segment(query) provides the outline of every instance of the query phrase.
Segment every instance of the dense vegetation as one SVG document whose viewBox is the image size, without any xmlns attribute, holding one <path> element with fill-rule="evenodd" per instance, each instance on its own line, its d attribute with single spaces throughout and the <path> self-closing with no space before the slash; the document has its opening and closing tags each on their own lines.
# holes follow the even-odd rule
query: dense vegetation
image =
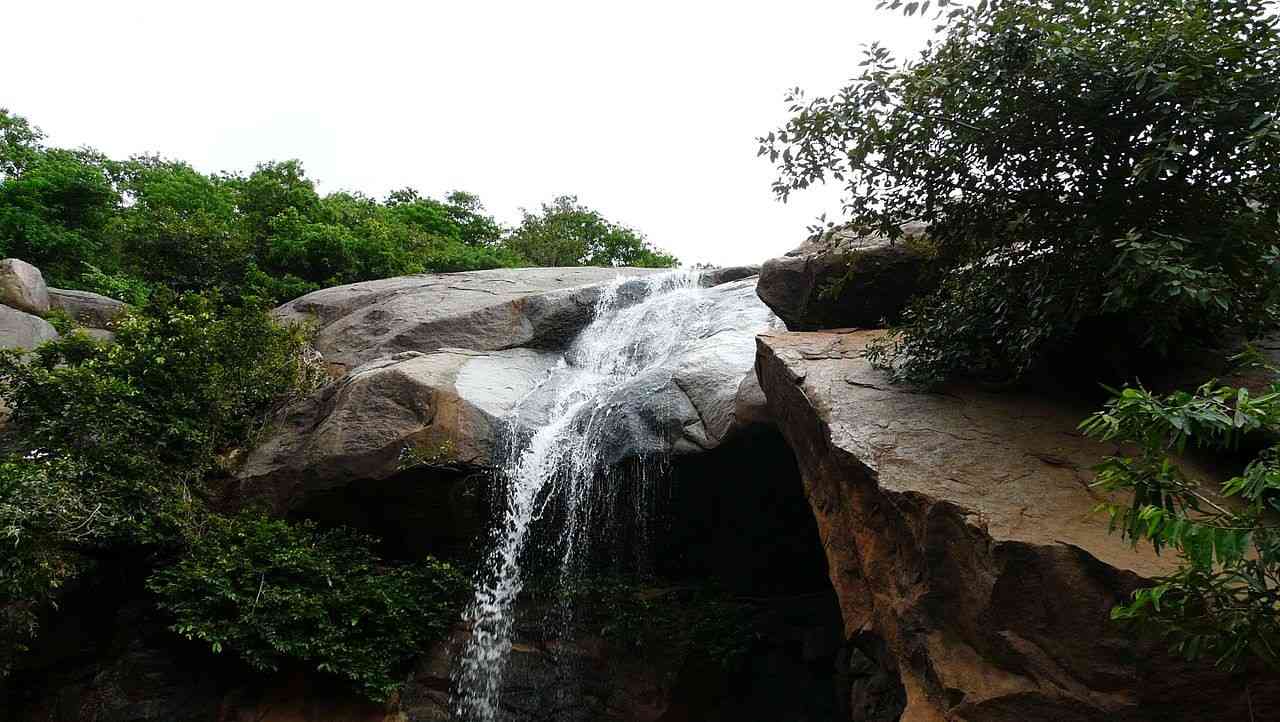
<svg viewBox="0 0 1280 722">
<path fill-rule="evenodd" d="M 220 304 L 198 295 L 175 296 L 162 290 L 117 325 L 115 343 L 103 343 L 75 331 L 25 356 L 13 351 L 0 352 L 0 397 L 12 410 L 0 468 L 0 535 L 7 552 L 0 560 L 0 672 L 6 671 L 38 632 L 41 621 L 54 613 L 65 587 L 111 575 L 119 559 L 143 560 L 151 569 L 150 586 L 160 607 L 172 613 L 176 632 L 207 642 L 214 652 L 226 649 L 258 667 L 273 668 L 285 661 L 343 675 L 371 696 L 383 698 L 395 688 L 398 666 L 455 619 L 459 575 L 447 565 L 430 559 L 411 564 L 390 564 L 375 557 L 372 540 L 349 532 L 269 519 L 256 512 L 223 516 L 215 510 L 217 480 L 225 474 L 226 452 L 248 442 L 270 410 L 315 386 L 320 372 L 307 361 L 304 330 L 276 326 L 262 308 Z"/>
<path fill-rule="evenodd" d="M 116 161 L 92 150 L 45 147 L 42 134 L 25 119 L 0 109 L 0 256 L 21 258 L 39 267 L 53 286 L 91 290 L 135 303 L 156 287 L 181 292 L 219 290 L 226 299 L 253 296 L 279 302 L 323 286 L 429 271 L 443 272 L 526 265 L 607 265 L 674 266 L 677 259 L 655 249 L 639 232 L 609 221 L 568 195 L 525 215 L 518 227 L 506 229 L 487 213 L 477 197 L 457 191 L 438 201 L 408 189 L 392 192 L 382 202 L 350 191 L 321 195 L 298 161 L 262 163 L 251 173 L 204 174 L 181 162 L 148 155 Z"/>
<path fill-rule="evenodd" d="M 1280 37 L 1274 3 L 1258 0 L 1007 0 L 910 2 L 879 3 L 912 16 L 933 10 L 940 37 L 912 62 L 899 63 L 880 45 L 867 48 L 858 76 L 832 96 L 808 99 L 799 88 L 789 93 L 791 120 L 760 140 L 760 152 L 777 165 L 779 198 L 829 179 L 843 184 L 849 225 L 862 232 L 899 239 L 907 222 L 923 222 L 929 230 L 919 245 L 932 260 L 932 275 L 898 327 L 867 353 L 902 382 L 932 384 L 962 376 L 1022 380 L 1059 355 L 1071 357 L 1075 374 L 1099 371 L 1122 379 L 1140 369 L 1139 359 L 1161 359 L 1195 344 L 1224 348 L 1226 340 L 1274 329 L 1280 319 Z M 1117 619 L 1143 622 L 1169 636 L 1179 652 L 1232 665 L 1249 656 L 1280 665 L 1280 540 L 1273 520 L 1280 509 L 1280 447 L 1272 446 L 1280 419 L 1280 385 L 1252 398 L 1247 390 L 1210 383 L 1194 391 L 1159 395 L 1137 385 L 1115 391 L 1105 410 L 1085 420 L 1085 432 L 1138 451 L 1109 458 L 1098 468 L 1098 487 L 1132 493 L 1132 505 L 1108 505 L 1114 527 L 1133 540 L 1174 549 L 1182 557 L 1181 571 L 1143 590 L 1113 613 Z M 1265 448 L 1217 493 L 1182 470 L 1187 445 L 1220 452 L 1238 448 Z"/>
<path fill-rule="evenodd" d="M 808 99 L 797 88 L 789 98 L 794 117 L 761 140 L 761 152 L 777 162 L 779 197 L 830 179 L 845 185 L 848 221 L 858 229 L 898 237 L 905 222 L 924 221 L 935 262 L 936 290 L 917 299 L 895 337 L 876 356 L 905 381 L 932 382 L 962 373 L 1001 378 L 1024 375 L 1055 354 L 1091 338 L 1105 338 L 1111 353 L 1162 353 L 1194 340 L 1259 329 L 1277 321 L 1280 300 L 1280 42 L 1273 14 L 1264 0 L 1012 0 L 968 6 L 936 1 L 943 36 L 911 63 L 898 63 L 883 46 L 867 49 L 859 76 L 833 96 Z M 930 4 L 893 2 L 891 7 L 924 12 Z"/>
<path fill-rule="evenodd" d="M 250 174 L 203 174 L 184 163 L 146 155 L 118 162 L 93 151 L 47 147 L 28 121 L 0 109 L 0 257 L 20 257 L 41 269 L 50 285 L 94 291 L 134 304 L 106 344 L 76 331 L 66 318 L 50 317 L 64 335 L 31 353 L 0 352 L 0 399 L 11 410 L 0 453 L 0 677 L 8 672 L 53 614 L 68 588 L 110 580 L 119 563 L 144 564 L 154 603 L 170 617 L 173 631 L 262 669 L 301 665 L 343 677 L 368 696 L 383 700 L 395 691 L 401 666 L 455 622 L 463 577 L 447 563 L 431 559 L 396 563 L 379 558 L 375 539 L 347 530 L 269 517 L 263 510 L 236 508 L 218 496 L 237 450 L 249 444 L 274 411 L 322 382 L 304 328 L 279 326 L 266 314 L 269 305 L 327 285 L 427 271 L 452 271 L 535 264 L 671 266 L 677 262 L 630 229 L 609 221 L 571 197 L 558 198 L 511 230 L 497 223 L 474 196 L 456 192 L 439 201 L 402 189 L 379 201 L 345 191 L 321 196 L 296 161 L 262 164 Z"/>
</svg>

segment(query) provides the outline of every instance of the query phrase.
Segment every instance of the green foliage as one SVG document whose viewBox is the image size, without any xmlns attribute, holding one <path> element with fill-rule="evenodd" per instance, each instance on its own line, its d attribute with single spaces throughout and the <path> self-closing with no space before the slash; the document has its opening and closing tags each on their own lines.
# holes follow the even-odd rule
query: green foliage
<svg viewBox="0 0 1280 722">
<path fill-rule="evenodd" d="M 212 516 L 192 534 L 187 552 L 174 564 L 155 572 L 148 584 L 176 620 L 173 629 L 185 637 L 206 642 L 215 653 L 231 649 L 256 669 L 275 670 L 292 661 L 347 678 L 373 699 L 384 700 L 400 687 L 395 674 L 424 646 L 443 637 L 457 616 L 457 602 L 467 585 L 464 577 L 447 564 L 430 559 L 409 565 L 386 566 L 369 550 L 374 540 L 346 530 L 321 530 L 307 522 L 295 524 L 250 513 L 231 518 Z"/>
<path fill-rule="evenodd" d="M 203 175 L 184 163 L 152 157 L 139 157 L 117 165 L 116 178 L 121 190 L 131 202 L 113 217 L 108 235 L 119 256 L 109 267 L 125 271 L 131 277 L 151 287 L 164 287 L 177 291 L 199 291 L 223 289 L 231 293 L 244 286 L 252 262 L 251 249 L 236 211 L 241 199 L 230 184 L 220 179 Z M 87 285 L 88 278 L 82 275 L 81 283 Z M 90 275 L 94 269 L 84 268 Z"/>
<path fill-rule="evenodd" d="M 797 88 L 788 97 L 793 118 L 760 140 L 760 151 L 778 166 L 774 190 L 780 197 L 829 179 L 845 184 L 845 210 L 856 228 L 897 238 L 905 222 L 924 221 L 936 255 L 936 289 L 912 304 L 897 335 L 873 350 L 873 360 L 892 366 L 900 379 L 927 383 L 962 373 L 1020 376 L 1092 328 L 1117 327 L 1116 346 L 1164 351 L 1180 340 L 1256 329 L 1277 322 L 1280 263 L 1280 33 L 1265 0 L 1007 0 L 983 3 L 935 2 L 942 36 L 911 63 L 898 63 L 883 46 L 867 48 L 858 76 L 833 96 L 808 98 Z M 892 3 L 910 14 L 926 12 L 930 3 Z"/>
<path fill-rule="evenodd" d="M 18 655 L 26 651 L 39 630 L 40 617 L 56 599 L 61 587 L 91 567 L 90 559 L 80 552 L 81 548 L 94 546 L 104 534 L 98 521 L 100 508 L 91 495 L 82 493 L 74 483 L 84 471 L 84 465 L 75 460 L 44 456 L 37 453 L 27 458 L 10 457 L 0 461 L 0 543 L 6 552 L 0 556 L 0 679 L 7 674 Z"/>
<path fill-rule="evenodd" d="M 258 669 L 275 669 L 289 660 L 350 679 L 369 696 L 384 700 L 397 686 L 394 674 L 407 658 L 444 633 L 453 618 L 461 578 L 451 567 L 433 560 L 398 567 L 381 563 L 371 550 L 373 539 L 344 530 L 325 530 L 252 514 L 224 517 L 207 507 L 204 480 L 219 471 L 226 452 L 248 442 L 270 411 L 316 386 L 324 374 L 310 359 L 304 328 L 277 326 L 261 307 L 159 290 L 144 305 L 117 322 L 115 343 L 102 343 L 72 332 L 35 350 L 33 358 L 0 351 L 0 396 L 11 409 L 9 450 L 0 460 L 0 540 L 8 552 L 0 558 L 0 675 L 38 632 L 40 617 L 55 608 L 61 589 L 93 566 L 91 560 L 108 552 L 152 559 L 155 569 L 149 583 L 163 609 L 173 614 L 177 633 L 234 652 Z"/>
<path fill-rule="evenodd" d="M 1280 445 L 1264 450 L 1217 492 L 1188 476 L 1177 460 L 1190 444 L 1213 451 L 1233 448 L 1246 437 L 1280 432 L 1280 383 L 1261 395 L 1211 382 L 1194 391 L 1159 396 L 1139 387 L 1116 391 L 1104 409 L 1087 418 L 1080 426 L 1088 435 L 1136 449 L 1135 454 L 1109 457 L 1097 469 L 1096 487 L 1133 494 L 1130 505 L 1105 504 L 1113 527 L 1135 544 L 1148 541 L 1157 550 L 1173 548 L 1183 561 L 1176 572 L 1135 593 L 1129 603 L 1114 608 L 1112 618 L 1152 628 L 1171 639 L 1176 650 L 1190 659 L 1206 656 L 1229 668 L 1251 657 L 1280 668 L 1280 527 L 1274 522 L 1280 509 Z"/>
<path fill-rule="evenodd" d="M 607 221 L 599 213 L 581 205 L 575 196 L 560 196 L 550 204 L 543 204 L 540 213 L 536 214 L 525 211 L 523 220 L 506 242 L 509 247 L 532 265 L 545 266 L 616 266 L 669 267 L 677 265 L 677 259 L 654 248 L 641 235 L 629 228 Z"/>
<path fill-rule="evenodd" d="M 0 397 L 11 410 L 0 466 L 0 539 L 7 551 L 0 558 L 0 673 L 36 630 L 38 618 L 55 607 L 60 589 L 89 566 L 89 560 L 110 550 L 148 550 L 161 555 L 178 546 L 184 531 L 209 514 L 200 495 L 203 477 L 218 467 L 220 453 L 247 440 L 267 411 L 314 383 L 317 373 L 306 360 L 304 332 L 275 326 L 263 310 L 247 307 L 222 308 L 202 297 L 159 296 L 118 323 L 115 343 L 105 344 L 79 333 L 67 334 L 24 357 L 12 351 L 0 352 Z"/>
<path fill-rule="evenodd" d="M 16 436 L 27 449 L 62 450 L 114 476 L 133 478 L 163 465 L 173 474 L 198 475 L 208 468 L 217 453 L 248 438 L 258 418 L 298 390 L 314 385 L 319 373 L 303 360 L 306 338 L 303 329 L 278 327 L 260 307 L 221 307 L 205 297 L 159 294 L 151 304 L 117 322 L 115 343 L 105 344 L 75 333 L 41 346 L 29 362 L 12 351 L 0 352 L 0 393 L 11 407 Z"/>
<path fill-rule="evenodd" d="M 455 191 L 442 200 L 427 198 L 408 188 L 391 193 L 384 202 L 346 191 L 322 196 L 298 160 L 260 164 L 252 173 L 207 175 L 182 162 L 148 155 L 115 162 L 89 150 L 72 151 L 42 146 L 43 135 L 22 118 L 0 108 L 0 256 L 17 256 L 40 267 L 51 285 L 96 291 L 138 305 L 159 288 L 177 292 L 216 292 L 229 301 L 245 298 L 281 302 L 325 286 L 424 272 L 452 272 L 533 264 L 674 265 L 675 259 L 651 248 L 637 232 L 611 223 L 566 196 L 512 232 L 500 226 L 475 195 Z"/>
<path fill-rule="evenodd" d="M 12 114 L 7 109 L 0 107 L 0 179 L 12 178 L 22 173 L 25 169 L 38 155 L 43 135 L 39 130 L 31 126 L 26 119 Z"/>
<path fill-rule="evenodd" d="M 112 184 L 107 160 L 90 151 L 72 151 L 0 144 L 0 167 L 14 170 L 13 175 L 0 174 L 0 253 L 7 257 L 19 257 L 41 268 L 51 284 L 72 281 L 85 263 L 112 254 L 105 241 L 105 228 L 121 199 Z M 0 112 L 0 121 L 7 118 Z"/>
</svg>

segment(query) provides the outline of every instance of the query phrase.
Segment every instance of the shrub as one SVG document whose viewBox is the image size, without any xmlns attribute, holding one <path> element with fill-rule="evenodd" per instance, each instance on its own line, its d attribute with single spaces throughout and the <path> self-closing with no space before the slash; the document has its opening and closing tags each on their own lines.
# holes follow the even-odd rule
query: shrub
<svg viewBox="0 0 1280 722">
<path fill-rule="evenodd" d="M 1231 449 L 1251 435 L 1280 433 L 1280 383 L 1260 395 L 1210 382 L 1193 391 L 1158 395 L 1139 387 L 1116 391 L 1104 409 L 1082 422 L 1082 430 L 1097 438 L 1136 449 L 1136 454 L 1111 456 L 1098 467 L 1097 487 L 1133 494 L 1131 504 L 1105 504 L 1114 528 L 1135 544 L 1147 541 L 1158 551 L 1169 547 L 1181 557 L 1180 569 L 1137 591 L 1129 602 L 1113 609 L 1112 617 L 1168 636 L 1177 651 L 1191 659 L 1206 656 L 1229 668 L 1250 657 L 1280 668 L 1280 532 L 1274 516 L 1280 509 L 1280 446 L 1272 446 L 1256 456 L 1239 475 L 1225 482 L 1219 495 L 1184 472 L 1179 460 L 1189 445 L 1216 451 Z"/>
<path fill-rule="evenodd" d="M 266 411 L 319 380 L 318 372 L 304 361 L 305 330 L 277 326 L 262 308 L 223 306 L 204 296 L 160 293 L 146 307 L 118 321 L 114 344 L 103 344 L 76 333 L 41 346 L 29 362 L 11 351 L 0 354 L 0 394 L 11 407 L 15 433 L 24 449 L 72 455 L 115 476 L 163 467 L 199 476 L 219 452 L 246 440 Z"/>
<path fill-rule="evenodd" d="M 107 550 L 133 549 L 135 556 L 164 555 L 179 547 L 184 530 L 209 515 L 200 496 L 202 478 L 217 466 L 219 453 L 248 440 L 265 412 L 309 386 L 315 375 L 303 355 L 306 340 L 302 330 L 277 327 L 261 308 L 223 308 L 199 296 L 175 297 L 161 293 L 147 306 L 120 320 L 114 344 L 105 344 L 79 333 L 70 333 L 37 349 L 31 359 L 12 351 L 0 352 L 0 397 L 12 410 L 0 463 L 0 540 L 7 552 L 0 556 L 0 641 L 0 672 L 36 631 L 38 618 L 56 605 L 60 589 L 90 566 L 89 560 Z"/>
<path fill-rule="evenodd" d="M 793 118 L 761 140 L 760 151 L 777 164 L 779 198 L 830 178 L 846 186 L 845 209 L 856 228 L 897 238 L 905 221 L 925 221 L 936 254 L 937 290 L 912 304 L 897 335 L 873 350 L 874 359 L 892 366 L 900 379 L 929 382 L 963 373 L 1022 375 L 1093 328 L 1110 329 L 1109 345 L 1164 353 L 1177 342 L 1269 326 L 1278 320 L 1280 240 L 1280 43 L 1274 16 L 1263 0 L 1004 0 L 968 7 L 937 1 L 943 36 L 912 63 L 899 64 L 883 46 L 867 49 L 859 76 L 833 96 L 807 99 L 798 88 L 788 96 Z"/>
<path fill-rule="evenodd" d="M 173 630 L 188 638 L 207 642 L 214 653 L 231 650 L 256 669 L 275 670 L 293 661 L 346 678 L 371 698 L 384 701 L 400 687 L 395 674 L 430 642 L 443 638 L 458 615 L 458 602 L 467 587 L 465 578 L 449 565 L 432 559 L 400 566 L 385 565 L 370 551 L 373 539 L 343 529 L 321 530 L 309 522 L 295 523 L 245 513 L 234 518 L 210 517 L 192 536 L 186 553 L 174 564 L 156 571 L 147 584 L 158 596 L 160 606 L 176 618 Z"/>
<path fill-rule="evenodd" d="M 290 661 L 345 677 L 371 697 L 384 699 L 398 686 L 393 674 L 423 645 L 443 635 L 454 617 L 461 578 L 449 565 L 432 560 L 403 565 L 384 564 L 374 554 L 370 537 L 251 514 L 223 517 L 206 505 L 204 482 L 226 452 L 249 441 L 268 412 L 314 386 L 323 374 L 308 362 L 304 329 L 276 325 L 262 307 L 161 291 L 117 324 L 115 343 L 105 344 L 74 332 L 37 349 L 31 359 L 11 351 L 0 353 L 0 395 L 11 408 L 9 451 L 0 462 L 0 584 L 0 676 L 37 633 L 39 618 L 55 608 L 61 588 L 92 567 L 93 558 L 125 551 L 155 565 L 149 583 L 162 608 L 173 614 L 177 633 L 235 653 L 257 669 L 275 669 Z"/>
</svg>

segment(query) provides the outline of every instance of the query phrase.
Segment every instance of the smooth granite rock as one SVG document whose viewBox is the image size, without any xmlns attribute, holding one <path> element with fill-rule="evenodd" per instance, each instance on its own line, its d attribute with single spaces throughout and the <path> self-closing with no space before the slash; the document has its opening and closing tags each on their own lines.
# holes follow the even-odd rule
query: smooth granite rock
<svg viewBox="0 0 1280 722">
<path fill-rule="evenodd" d="M 33 314 L 42 315 L 50 311 L 50 300 L 48 290 L 40 270 L 27 262 L 14 258 L 0 259 L 0 304 Z"/>
</svg>

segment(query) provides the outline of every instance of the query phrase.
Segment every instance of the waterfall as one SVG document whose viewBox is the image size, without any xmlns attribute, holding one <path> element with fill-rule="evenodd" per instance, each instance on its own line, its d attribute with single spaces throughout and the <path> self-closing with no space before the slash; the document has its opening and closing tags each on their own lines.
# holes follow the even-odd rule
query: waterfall
<svg viewBox="0 0 1280 722">
<path fill-rule="evenodd" d="M 655 393 L 672 381 L 671 369 L 690 345 L 720 334 L 733 334 L 733 353 L 753 355 L 753 335 L 764 328 L 771 316 L 758 302 L 747 315 L 726 313 L 707 288 L 699 286 L 699 272 L 679 271 L 632 279 L 620 278 L 602 288 L 591 323 L 579 334 L 556 369 L 520 402 L 511 416 L 511 442 L 497 477 L 505 489 L 505 510 L 477 580 L 474 599 L 465 615 L 472 631 L 455 669 L 454 717 L 467 722 L 495 722 L 501 719 L 499 704 L 504 670 L 511 652 L 514 609 L 526 581 L 524 565 L 534 526 L 553 514 L 560 527 L 551 551 L 563 586 L 582 562 L 594 530 L 612 509 L 599 488 L 611 465 L 624 456 L 660 455 L 671 449 L 670 429 L 636 418 L 636 398 Z M 643 493 L 634 493 L 637 521 L 643 522 Z M 516 419 L 524 419 L 524 428 L 517 428 Z"/>
</svg>

